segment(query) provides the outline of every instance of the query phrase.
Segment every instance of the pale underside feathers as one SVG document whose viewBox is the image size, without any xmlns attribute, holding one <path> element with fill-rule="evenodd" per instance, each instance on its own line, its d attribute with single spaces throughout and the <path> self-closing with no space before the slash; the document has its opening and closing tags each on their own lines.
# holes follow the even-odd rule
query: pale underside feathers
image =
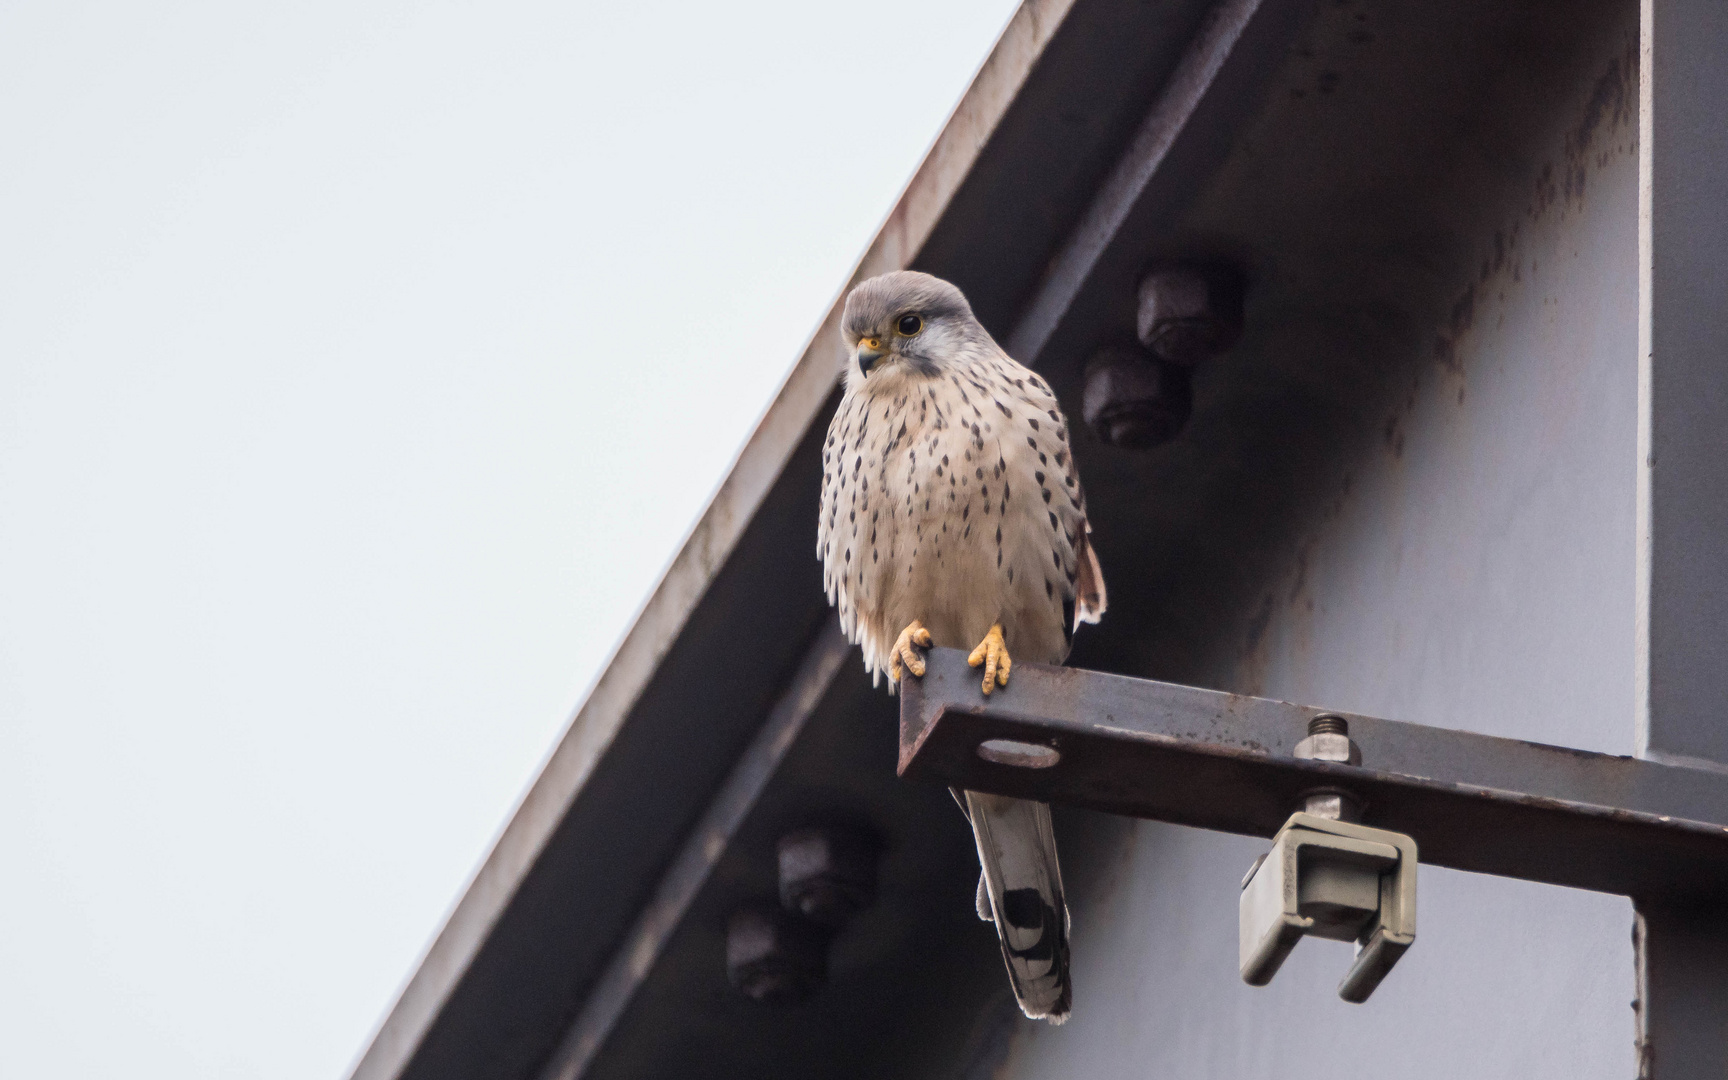
<svg viewBox="0 0 1728 1080">
<path fill-rule="evenodd" d="M 1067 425 L 1045 380 L 1008 357 L 973 318 L 958 291 L 932 277 L 904 272 L 866 281 L 848 300 L 847 330 L 870 328 L 854 310 L 878 308 L 885 325 L 915 302 L 938 303 L 945 316 L 929 317 L 900 360 L 880 363 L 867 375 L 848 366 L 847 388 L 826 438 L 818 545 L 828 595 L 849 638 L 862 646 L 866 667 L 879 678 L 897 634 L 914 618 L 924 622 L 937 644 L 970 649 L 999 621 L 1010 653 L 1017 659 L 1056 664 L 1065 658 L 1074 625 L 1097 621 L 1107 604 L 1102 575 L 1089 541 L 1084 497 L 1070 447 Z"/>
</svg>

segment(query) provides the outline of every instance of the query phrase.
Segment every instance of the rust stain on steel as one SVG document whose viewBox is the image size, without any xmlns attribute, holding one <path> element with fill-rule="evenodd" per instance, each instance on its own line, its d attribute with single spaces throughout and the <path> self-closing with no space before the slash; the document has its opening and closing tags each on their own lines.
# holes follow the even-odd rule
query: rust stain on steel
<svg viewBox="0 0 1728 1080">
<path fill-rule="evenodd" d="M 1344 787 L 1364 798 L 1377 822 L 1419 837 L 1426 863 L 1639 897 L 1702 897 L 1728 891 L 1728 777 L 1614 755 L 1355 716 L 1369 756 L 1382 744 L 1390 769 L 1299 759 L 1266 747 L 1267 733 L 1307 718 L 1310 708 L 1175 685 L 1028 664 L 1011 700 L 978 700 L 970 679 L 958 682 L 959 652 L 936 650 L 927 681 L 931 704 L 948 692 L 962 699 L 937 706 L 942 721 L 926 723 L 908 700 L 904 738 L 916 748 L 901 772 L 938 782 L 1246 835 L 1271 835 L 1301 790 L 1322 784 Z M 1063 745 L 1063 762 L 1036 775 L 976 758 L 975 744 L 993 736 Z"/>
</svg>

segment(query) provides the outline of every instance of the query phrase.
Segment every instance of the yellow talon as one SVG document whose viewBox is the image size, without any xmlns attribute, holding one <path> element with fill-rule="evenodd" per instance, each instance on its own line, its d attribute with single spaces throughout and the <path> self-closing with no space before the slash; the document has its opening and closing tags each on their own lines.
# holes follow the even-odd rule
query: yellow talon
<svg viewBox="0 0 1728 1080">
<path fill-rule="evenodd" d="M 899 684 L 906 669 L 917 677 L 922 677 L 926 670 L 925 663 L 921 655 L 916 651 L 916 647 L 929 648 L 932 644 L 931 634 L 918 620 L 913 620 L 899 635 L 891 650 L 889 668 L 889 674 L 892 681 Z"/>
<path fill-rule="evenodd" d="M 987 697 L 997 685 L 1007 686 L 1011 667 L 1011 659 L 1005 644 L 1002 628 L 999 623 L 993 625 L 983 640 L 969 655 L 968 662 L 971 667 L 986 666 L 981 689 Z"/>
</svg>

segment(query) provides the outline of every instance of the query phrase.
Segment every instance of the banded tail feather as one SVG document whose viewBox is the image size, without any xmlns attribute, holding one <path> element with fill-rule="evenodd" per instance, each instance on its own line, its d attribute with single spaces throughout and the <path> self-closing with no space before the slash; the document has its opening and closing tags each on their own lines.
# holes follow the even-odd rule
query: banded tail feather
<svg viewBox="0 0 1728 1080">
<path fill-rule="evenodd" d="M 1026 1016 L 1061 1024 L 1071 1011 L 1068 932 L 1069 926 L 1049 808 L 1045 803 L 964 791 L 965 807 L 974 832 L 982 869 L 980 915 L 984 916 L 986 895 L 1016 999 Z"/>
</svg>

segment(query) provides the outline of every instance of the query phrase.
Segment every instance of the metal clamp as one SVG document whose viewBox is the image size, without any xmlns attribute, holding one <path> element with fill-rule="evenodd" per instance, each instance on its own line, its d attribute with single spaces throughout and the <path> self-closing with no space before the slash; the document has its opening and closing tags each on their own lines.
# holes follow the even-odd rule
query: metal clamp
<svg viewBox="0 0 1728 1080">
<path fill-rule="evenodd" d="M 1303 936 L 1358 942 L 1357 957 L 1339 987 L 1339 996 L 1347 1002 L 1363 1003 L 1415 939 L 1417 846 L 1410 836 L 1341 819 L 1358 814 L 1361 804 L 1345 790 L 1327 789 L 1306 794 L 1304 811 L 1294 812 L 1274 837 L 1272 849 L 1251 868 L 1243 881 L 1239 912 L 1239 957 L 1241 976 L 1249 985 L 1266 986 Z M 1323 716 L 1310 721 L 1310 736 L 1297 746 L 1296 756 L 1358 764 L 1361 756 L 1340 717 Z"/>
</svg>

